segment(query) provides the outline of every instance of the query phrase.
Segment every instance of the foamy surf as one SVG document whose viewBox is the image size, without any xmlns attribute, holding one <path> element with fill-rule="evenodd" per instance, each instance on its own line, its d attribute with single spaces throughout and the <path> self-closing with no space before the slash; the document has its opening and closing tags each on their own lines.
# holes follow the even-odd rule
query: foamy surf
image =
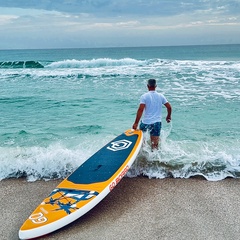
<svg viewBox="0 0 240 240">
<path fill-rule="evenodd" d="M 236 178 L 240 177 L 240 166 L 239 161 L 240 157 L 239 153 L 234 152 L 235 147 L 231 147 L 231 142 L 228 147 L 218 143 L 203 142 L 181 141 L 173 141 L 168 138 L 172 130 L 172 122 L 167 130 L 161 132 L 160 150 L 151 151 L 149 134 L 145 132 L 145 140 L 141 152 L 127 175 L 128 177 L 145 176 L 152 178 L 157 178 L 161 179 L 169 177 L 176 178 L 188 178 L 196 176 L 201 176 L 210 181 L 218 181 L 230 177 Z"/>
</svg>

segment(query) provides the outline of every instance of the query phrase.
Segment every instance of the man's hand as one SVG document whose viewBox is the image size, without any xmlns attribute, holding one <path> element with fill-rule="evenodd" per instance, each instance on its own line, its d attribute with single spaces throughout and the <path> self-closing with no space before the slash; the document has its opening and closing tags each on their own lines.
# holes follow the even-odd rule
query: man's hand
<svg viewBox="0 0 240 240">
<path fill-rule="evenodd" d="M 165 104 L 164 104 L 167 109 L 167 114 L 168 112 L 166 119 L 167 123 L 170 123 L 171 121 L 171 116 L 172 108 L 170 103 L 168 102 Z"/>
<path fill-rule="evenodd" d="M 135 131 L 136 130 L 138 126 L 137 122 L 136 124 L 135 122 L 132 127 Z"/>
<path fill-rule="evenodd" d="M 171 117 L 167 116 L 166 119 L 167 123 L 170 123 L 171 121 Z"/>
</svg>

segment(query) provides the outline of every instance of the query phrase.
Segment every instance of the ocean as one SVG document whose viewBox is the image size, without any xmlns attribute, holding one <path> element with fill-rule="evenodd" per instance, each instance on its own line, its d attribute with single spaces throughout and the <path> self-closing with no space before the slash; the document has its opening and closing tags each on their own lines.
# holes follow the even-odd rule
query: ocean
<svg viewBox="0 0 240 240">
<path fill-rule="evenodd" d="M 155 78 L 158 84 L 157 91 L 162 92 L 171 104 L 173 109 L 171 124 L 165 122 L 166 109 L 164 107 L 161 137 L 161 148 L 156 152 L 152 153 L 149 146 L 145 144 L 126 177 L 145 176 L 151 178 L 188 178 L 194 176 L 202 176 L 210 181 L 218 181 L 227 177 L 240 178 L 240 45 L 214 45 L 207 46 L 147 47 L 124 48 L 62 49 L 32 50 L 0 50 L 0 57 L 0 179 L 25 177 L 29 181 L 57 179 L 65 178 L 93 154 L 111 140 L 133 125 L 141 94 L 147 91 L 146 83 L 149 78 Z"/>
</svg>

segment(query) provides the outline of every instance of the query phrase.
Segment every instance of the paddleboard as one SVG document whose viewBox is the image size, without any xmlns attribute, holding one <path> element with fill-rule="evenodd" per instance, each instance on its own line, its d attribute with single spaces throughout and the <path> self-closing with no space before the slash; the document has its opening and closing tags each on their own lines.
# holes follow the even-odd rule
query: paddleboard
<svg viewBox="0 0 240 240">
<path fill-rule="evenodd" d="M 23 224 L 19 231 L 19 239 L 29 239 L 39 237 L 45 235 L 63 227 L 77 219 L 86 213 L 99 203 L 103 198 L 107 196 L 116 186 L 128 171 L 133 163 L 141 147 L 143 138 L 141 130 L 133 130 L 131 129 L 126 131 L 111 141 L 93 155 L 88 159 L 68 177 L 61 182 L 42 202 Z"/>
</svg>

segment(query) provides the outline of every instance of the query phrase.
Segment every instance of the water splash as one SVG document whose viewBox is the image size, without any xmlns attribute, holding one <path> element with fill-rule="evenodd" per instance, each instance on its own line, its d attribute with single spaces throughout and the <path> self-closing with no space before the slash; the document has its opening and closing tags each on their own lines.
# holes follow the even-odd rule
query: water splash
<svg viewBox="0 0 240 240">
<path fill-rule="evenodd" d="M 142 149 L 127 175 L 129 177 L 134 177 L 142 175 L 151 178 L 157 178 L 161 179 L 169 177 L 178 178 L 189 178 L 195 176 L 201 176 L 210 181 L 217 181 L 229 177 L 240 178 L 240 154 L 234 151 L 234 147 L 231 149 L 230 145 L 216 143 L 197 141 L 196 142 L 190 141 L 174 141 L 168 138 L 172 130 L 172 125 L 170 125 L 168 130 L 162 131 L 161 136 L 161 146 L 159 150 L 152 151 L 149 143 L 149 139 L 148 135 L 145 135 L 145 142 L 143 145 Z"/>
</svg>

